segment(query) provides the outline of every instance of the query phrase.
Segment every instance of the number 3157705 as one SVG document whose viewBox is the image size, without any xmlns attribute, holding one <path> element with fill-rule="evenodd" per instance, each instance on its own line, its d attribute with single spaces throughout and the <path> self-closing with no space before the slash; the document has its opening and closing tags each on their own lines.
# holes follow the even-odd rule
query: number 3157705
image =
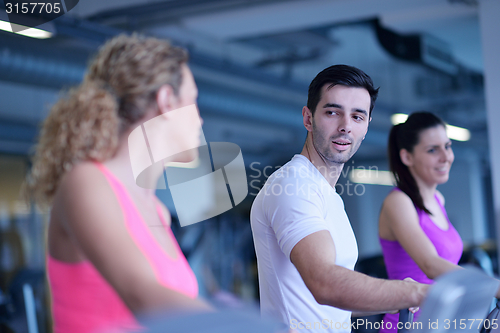
<svg viewBox="0 0 500 333">
<path fill-rule="evenodd" d="M 9 14 L 13 13 L 18 14 L 22 13 L 25 14 L 53 14 L 51 13 L 58 14 L 61 10 L 60 3 L 16 3 L 14 4 L 10 3 L 6 3 L 6 13 Z"/>
<path fill-rule="evenodd" d="M 460 319 L 459 321 L 456 319 L 452 320 L 446 319 L 444 321 L 444 329 L 451 329 L 455 330 L 460 329 L 471 329 L 475 328 L 477 322 L 477 327 L 478 331 L 481 327 L 488 329 L 497 329 L 499 326 L 496 318 L 491 320 L 487 319 Z"/>
</svg>

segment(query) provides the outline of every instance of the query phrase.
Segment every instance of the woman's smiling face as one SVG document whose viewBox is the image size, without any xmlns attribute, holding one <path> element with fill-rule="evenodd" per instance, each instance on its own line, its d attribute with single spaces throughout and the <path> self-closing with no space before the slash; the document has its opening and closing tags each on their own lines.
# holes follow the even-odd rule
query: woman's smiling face
<svg viewBox="0 0 500 333">
<path fill-rule="evenodd" d="M 454 159 L 454 155 L 451 146 L 451 141 L 447 135 L 446 130 L 443 126 L 439 125 L 434 127 L 423 130 L 419 135 L 419 142 L 414 147 L 412 153 L 406 152 L 406 158 L 402 158 L 403 162 L 407 165 L 414 178 L 430 186 L 445 183 L 449 177 L 449 172 Z"/>
</svg>

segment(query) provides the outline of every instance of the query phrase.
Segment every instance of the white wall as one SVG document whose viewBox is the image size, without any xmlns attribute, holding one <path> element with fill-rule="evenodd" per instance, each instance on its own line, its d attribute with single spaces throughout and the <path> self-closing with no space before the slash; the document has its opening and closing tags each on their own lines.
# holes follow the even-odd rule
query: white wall
<svg viewBox="0 0 500 333">
<path fill-rule="evenodd" d="M 500 66 L 498 60 L 498 56 L 500 53 L 500 40 L 498 34 L 500 27 L 500 22 L 498 19 L 498 13 L 500 13 L 500 1 L 496 0 L 481 0 L 479 3 L 479 13 L 482 38 L 484 66 L 486 105 L 487 110 L 490 157 L 491 162 L 493 195 L 493 203 L 497 234 L 497 240 L 500 239 L 500 133 L 497 129 L 500 124 Z M 500 255 L 498 257 L 500 262 Z M 500 251 L 499 247 L 497 251 Z"/>
</svg>

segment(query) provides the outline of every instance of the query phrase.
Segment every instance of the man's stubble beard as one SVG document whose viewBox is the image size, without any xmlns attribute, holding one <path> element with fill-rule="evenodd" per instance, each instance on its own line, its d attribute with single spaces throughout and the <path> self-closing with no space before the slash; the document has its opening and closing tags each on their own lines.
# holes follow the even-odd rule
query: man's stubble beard
<svg viewBox="0 0 500 333">
<path fill-rule="evenodd" d="M 335 150 L 332 146 L 332 141 L 340 137 L 344 137 L 342 135 L 332 138 L 325 140 L 324 136 L 317 128 L 313 120 L 312 142 L 314 148 L 321 157 L 330 163 L 338 164 L 341 166 L 350 160 L 359 148 L 363 140 L 359 140 L 358 142 L 354 143 L 357 146 L 352 146 L 354 144 L 350 138 L 351 143 L 351 149 L 336 154 L 332 151 Z M 347 157 L 343 157 L 343 153 L 347 153 Z M 339 159 L 334 158 L 339 156 Z"/>
</svg>

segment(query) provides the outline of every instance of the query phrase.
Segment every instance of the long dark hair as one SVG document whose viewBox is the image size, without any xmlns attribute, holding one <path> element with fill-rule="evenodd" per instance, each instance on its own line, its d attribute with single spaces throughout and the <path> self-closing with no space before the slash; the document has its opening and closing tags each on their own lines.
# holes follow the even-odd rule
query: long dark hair
<svg viewBox="0 0 500 333">
<path fill-rule="evenodd" d="M 424 211 L 428 214 L 432 215 L 429 210 L 425 207 L 417 184 L 408 167 L 402 161 L 400 157 L 400 152 L 403 148 L 412 154 L 413 148 L 419 143 L 420 137 L 420 133 L 424 130 L 438 126 L 442 126 L 446 128 L 446 124 L 437 116 L 429 112 L 416 112 L 411 114 L 405 122 L 393 126 L 389 134 L 388 147 L 388 155 L 390 168 L 396 180 L 397 187 L 409 196 L 415 206 Z"/>
</svg>

